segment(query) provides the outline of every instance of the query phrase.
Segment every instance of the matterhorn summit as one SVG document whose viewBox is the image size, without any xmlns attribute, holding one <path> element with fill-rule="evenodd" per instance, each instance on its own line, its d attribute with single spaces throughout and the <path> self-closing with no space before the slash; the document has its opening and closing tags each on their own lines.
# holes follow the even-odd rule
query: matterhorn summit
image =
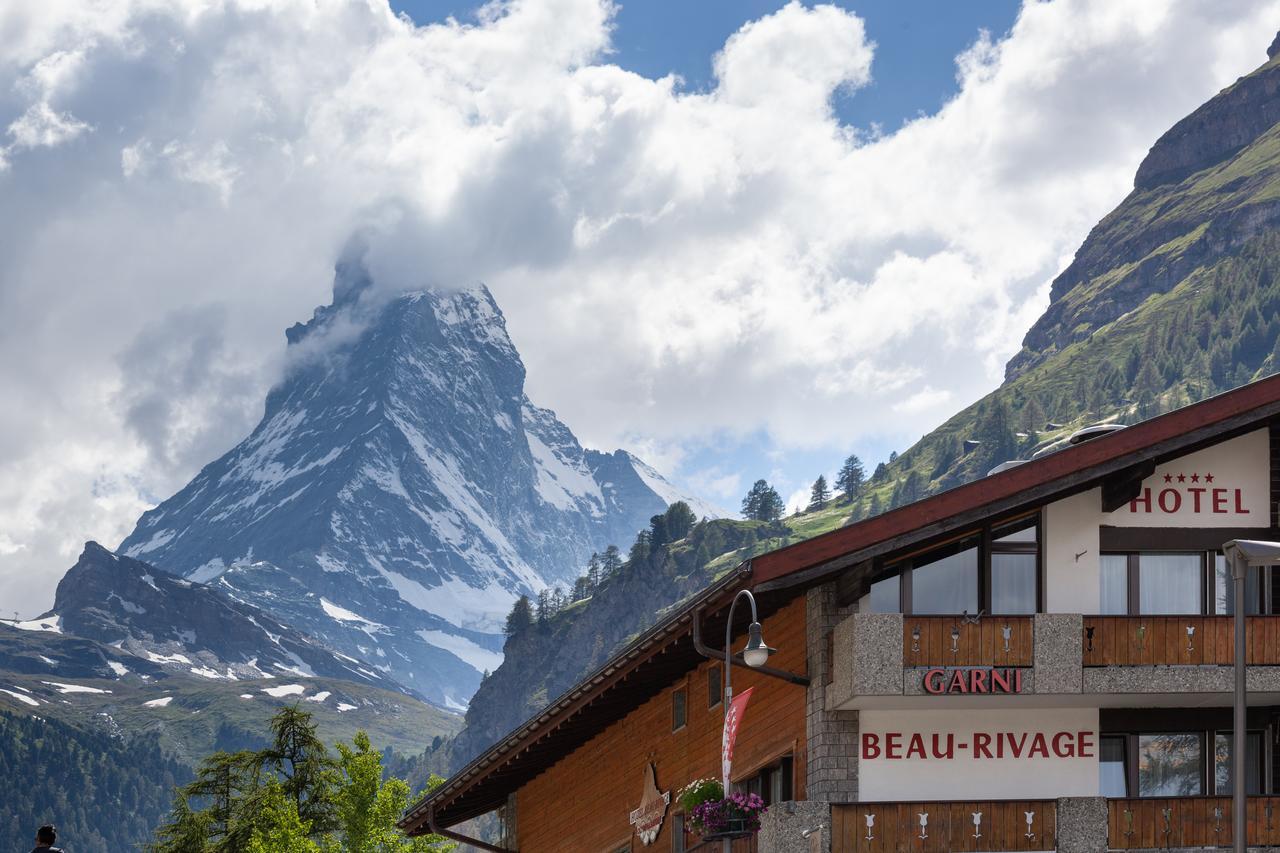
<svg viewBox="0 0 1280 853">
<path fill-rule="evenodd" d="M 311 321 L 288 329 L 290 371 L 267 398 L 264 416 L 252 433 L 175 495 L 144 515 L 119 552 L 223 591 L 324 642 L 443 706 L 463 707 L 484 673 L 501 663 L 502 623 L 516 596 L 571 582 L 593 550 L 630 543 L 637 531 L 679 495 L 651 468 L 627 453 L 586 451 L 552 411 L 535 406 L 524 394 L 525 369 L 493 296 L 482 284 L 459 290 L 425 290 L 388 296 L 375 287 L 361 260 L 347 259 L 337 265 L 333 304 L 317 309 Z"/>
</svg>

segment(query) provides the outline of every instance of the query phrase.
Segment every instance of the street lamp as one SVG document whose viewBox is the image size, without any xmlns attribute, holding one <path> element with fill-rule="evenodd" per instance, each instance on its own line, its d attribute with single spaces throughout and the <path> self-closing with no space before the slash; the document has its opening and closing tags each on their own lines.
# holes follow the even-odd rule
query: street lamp
<svg viewBox="0 0 1280 853">
<path fill-rule="evenodd" d="M 733 615 L 736 604 L 744 595 L 751 604 L 752 619 L 748 631 L 748 641 L 742 652 L 742 658 L 746 665 L 753 668 L 763 666 L 776 650 L 764 643 L 755 600 L 751 592 L 743 588 L 735 596 L 731 603 L 726 621 L 725 636 L 724 699 L 723 704 L 727 722 L 731 710 L 732 694 L 731 678 L 732 664 L 732 652 L 731 647 L 732 637 Z M 730 787 L 729 768 L 722 755 L 722 784 L 724 796 L 728 798 Z M 732 843 L 727 839 L 722 842 L 723 853 L 729 853 Z"/>
<path fill-rule="evenodd" d="M 1237 853 L 1244 853 L 1247 847 L 1246 754 L 1247 749 L 1246 712 L 1247 691 L 1246 686 L 1246 577 L 1249 568 L 1280 564 L 1280 542 L 1245 540 L 1232 540 L 1224 544 L 1223 551 L 1231 569 L 1234 589 L 1234 703 L 1232 747 L 1233 827 L 1233 850 Z"/>
</svg>

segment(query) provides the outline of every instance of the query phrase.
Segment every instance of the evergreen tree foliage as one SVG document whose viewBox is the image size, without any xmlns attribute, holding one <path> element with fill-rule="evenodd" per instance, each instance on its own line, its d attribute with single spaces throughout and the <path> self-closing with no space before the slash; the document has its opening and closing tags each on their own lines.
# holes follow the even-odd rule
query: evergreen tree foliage
<svg viewBox="0 0 1280 853">
<path fill-rule="evenodd" d="M 810 499 L 807 510 L 811 511 L 823 508 L 831 498 L 831 494 L 824 475 L 819 475 L 812 485 Z"/>
<path fill-rule="evenodd" d="M 394 825 L 411 801 L 408 783 L 396 778 L 384 778 L 383 754 L 374 750 L 366 732 L 357 732 L 351 744 L 337 743 L 337 760 L 318 738 L 310 713 L 288 706 L 272 717 L 270 745 L 259 752 L 215 753 L 204 760 L 193 782 L 179 789 L 167 821 L 156 832 L 149 849 L 154 853 L 389 853 L 444 853 L 457 846 L 435 835 L 406 839 Z M 428 791 L 444 781 L 434 776 L 428 783 Z"/>
<path fill-rule="evenodd" d="M 780 518 L 785 507 L 781 498 L 775 489 L 768 484 L 766 480 L 760 479 L 755 482 L 750 490 L 743 500 L 741 510 L 743 516 L 747 519 L 761 521 L 774 521 Z"/>
<path fill-rule="evenodd" d="M 0 710 L 0 850 L 30 850 L 35 828 L 47 823 L 55 825 L 65 846 L 76 853 L 115 853 L 137 849 L 150 840 L 153 828 L 163 822 L 174 788 L 191 780 L 191 770 L 165 755 L 153 736 L 116 737 L 103 730 L 82 728 L 47 717 L 13 714 Z"/>
<path fill-rule="evenodd" d="M 531 603 L 527 595 L 521 595 L 514 603 L 511 611 L 508 615 L 504 628 L 504 633 L 507 638 L 515 637 L 528 629 L 533 622 L 533 611 Z"/>
<path fill-rule="evenodd" d="M 853 502 L 861 493 L 865 478 L 864 469 L 861 461 L 857 455 L 851 453 L 844 461 L 835 481 L 835 487 L 843 496 L 846 503 Z"/>
<path fill-rule="evenodd" d="M 622 568 L 622 560 L 620 550 L 616 545 L 610 544 L 603 553 L 601 570 L 603 575 L 607 577 L 614 575 Z"/>
</svg>

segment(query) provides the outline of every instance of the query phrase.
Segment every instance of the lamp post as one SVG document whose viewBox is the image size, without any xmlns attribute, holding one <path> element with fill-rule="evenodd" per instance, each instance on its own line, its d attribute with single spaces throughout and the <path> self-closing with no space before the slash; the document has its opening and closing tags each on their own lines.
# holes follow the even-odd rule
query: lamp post
<svg viewBox="0 0 1280 853">
<path fill-rule="evenodd" d="M 1230 567 L 1233 581 L 1234 669 L 1233 731 L 1231 747 L 1233 813 L 1233 850 L 1237 853 L 1245 853 L 1247 844 L 1246 756 L 1247 748 L 1246 623 L 1246 579 L 1249 568 L 1280 564 L 1280 543 L 1250 540 L 1232 540 L 1224 544 L 1223 551 Z"/>
<path fill-rule="evenodd" d="M 766 645 L 763 641 L 756 603 L 753 595 L 748 589 L 742 589 L 735 596 L 730 606 L 726 621 L 725 638 L 724 698 L 723 702 L 726 721 L 730 712 L 732 697 L 731 675 L 733 662 L 731 646 L 734 608 L 744 595 L 751 605 L 752 620 L 748 630 L 748 641 L 742 652 L 743 661 L 749 668 L 763 666 L 776 650 Z M 730 788 L 729 768 L 722 755 L 722 784 L 725 797 L 728 797 Z M 731 847 L 730 841 L 726 839 L 723 843 L 723 850 L 727 853 Z"/>
</svg>

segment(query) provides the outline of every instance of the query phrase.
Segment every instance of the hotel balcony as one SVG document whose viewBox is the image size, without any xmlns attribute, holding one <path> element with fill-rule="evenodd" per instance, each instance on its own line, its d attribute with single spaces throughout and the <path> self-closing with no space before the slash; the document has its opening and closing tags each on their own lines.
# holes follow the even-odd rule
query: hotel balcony
<svg viewBox="0 0 1280 853">
<path fill-rule="evenodd" d="M 767 815 L 759 849 L 830 851 L 834 853 L 985 851 L 992 853 L 1024 853 L 1031 851 L 1199 850 L 1231 847 L 1233 836 L 1231 800 L 1225 797 L 1188 797 L 1153 799 L 1110 799 L 1088 797 L 1051 800 L 1021 800 L 880 802 L 823 804 L 781 804 L 774 815 Z M 1248 799 L 1248 845 L 1255 850 L 1280 845 L 1280 797 L 1260 796 Z M 812 834 L 800 845 L 794 841 L 805 829 L 822 825 L 822 836 L 815 844 Z"/>
<path fill-rule="evenodd" d="M 854 612 L 833 630 L 826 706 L 833 710 L 872 708 L 923 708 L 962 705 L 1019 705 L 1039 696 L 1055 696 L 1057 705 L 1106 706 L 1139 700 L 1146 705 L 1193 705 L 1228 701 L 1231 689 L 1234 645 L 1231 616 L 1086 616 L 1058 613 L 976 619 Z M 1280 616 L 1250 616 L 1247 622 L 1247 675 L 1251 702 L 1274 704 L 1280 700 Z"/>
</svg>

